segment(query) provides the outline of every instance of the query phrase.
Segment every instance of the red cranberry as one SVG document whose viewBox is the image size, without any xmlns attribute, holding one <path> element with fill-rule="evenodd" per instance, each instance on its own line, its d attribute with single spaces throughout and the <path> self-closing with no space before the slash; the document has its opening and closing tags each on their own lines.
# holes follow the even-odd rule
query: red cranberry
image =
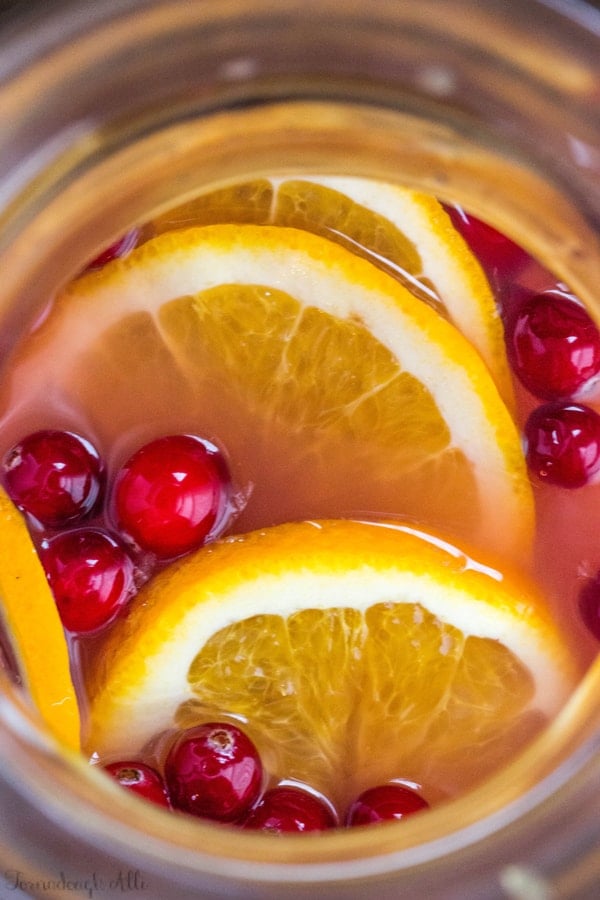
<svg viewBox="0 0 600 900">
<path fill-rule="evenodd" d="M 596 639 L 600 641 L 600 571 L 594 578 L 590 578 L 583 586 L 579 595 L 579 609 L 583 622 Z"/>
<path fill-rule="evenodd" d="M 584 308 L 567 295 L 557 290 L 536 295 L 526 302 L 511 325 L 508 344 L 509 353 L 514 371 L 528 390 L 536 396 L 548 400 L 555 400 L 571 396 L 581 390 L 600 370 L 600 332 Z"/>
<path fill-rule="evenodd" d="M 79 521 L 92 512 L 99 500 L 102 490 L 104 477 L 101 461 L 95 448 L 85 439 L 74 433 L 55 430 L 42 430 L 29 435 L 13 447 L 6 455 L 3 462 L 3 473 L 7 492 L 17 507 L 28 513 L 44 526 L 54 528 Z"/>
<path fill-rule="evenodd" d="M 78 633 L 91 633 L 112 622 L 123 609 L 136 590 L 134 575 L 135 569 L 133 562 L 122 546 L 105 532 L 93 529 L 81 529 L 63 533 L 42 544 L 40 555 L 63 625 L 67 630 Z"/>
<path fill-rule="evenodd" d="M 123 761 L 108 764 L 103 767 L 106 772 L 124 788 L 145 799 L 167 808 L 171 806 L 166 786 L 160 774 L 151 766 L 135 761 Z"/>
<path fill-rule="evenodd" d="M 325 801 L 307 791 L 293 787 L 278 786 L 267 791 L 253 810 L 244 824 L 245 828 L 275 833 L 320 831 L 335 827 L 336 823 L 333 813 Z"/>
<path fill-rule="evenodd" d="M 97 269 L 102 267 L 112 260 L 126 256 L 137 244 L 139 236 L 139 229 L 132 229 L 107 247 L 97 256 L 87 264 L 86 269 Z"/>
<path fill-rule="evenodd" d="M 525 425 L 526 451 L 527 463 L 530 469 L 542 481 L 567 488 L 578 488 L 592 481 L 600 469 L 600 416 L 587 406 L 557 402 L 538 407 L 530 415 Z"/>
<path fill-rule="evenodd" d="M 520 246 L 486 223 L 468 214 L 459 206 L 448 206 L 446 209 L 455 227 L 462 235 L 481 264 L 492 284 L 501 293 L 509 286 L 519 272 L 527 266 L 531 258 Z"/>
<path fill-rule="evenodd" d="M 226 467 L 222 456 L 213 444 L 190 435 L 175 435 L 157 439 L 138 450 L 127 462 L 117 477 L 115 488 L 116 513 L 120 528 L 142 548 L 163 559 L 177 556 L 202 546 L 221 516 L 225 506 L 229 483 Z"/>
<path fill-rule="evenodd" d="M 262 764 L 254 744 L 239 728 L 230 723 L 206 723 L 181 733 L 169 751 L 165 765 L 165 775 L 173 806 L 178 809 L 194 815 L 224 822 L 233 822 L 245 816 L 258 798 L 262 782 Z"/>
<path fill-rule="evenodd" d="M 351 805 L 347 817 L 347 824 L 351 826 L 377 823 L 388 820 L 400 820 L 412 814 L 429 808 L 429 804 L 415 791 L 398 783 L 388 783 L 364 791 Z"/>
</svg>

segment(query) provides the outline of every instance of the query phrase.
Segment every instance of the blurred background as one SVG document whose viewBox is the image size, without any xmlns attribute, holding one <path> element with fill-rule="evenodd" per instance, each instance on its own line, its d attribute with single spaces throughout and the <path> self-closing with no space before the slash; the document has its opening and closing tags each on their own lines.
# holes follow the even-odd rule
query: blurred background
<svg viewBox="0 0 600 900">
<path fill-rule="evenodd" d="M 31 16 L 37 11 L 45 9 L 48 13 L 51 7 L 59 5 L 62 0 L 0 0 L 0 27 L 8 24 L 16 18 Z M 559 8 L 562 6 L 567 8 L 576 3 L 576 0 L 546 0 L 549 6 L 554 6 Z M 591 6 L 600 9 L 600 0 L 581 0 L 581 2 L 586 2 Z M 99 0 L 78 0 L 83 6 L 91 2 L 99 2 Z M 407 0 L 395 0 L 395 2 L 407 2 Z M 412 0 L 412 2 L 418 3 L 420 0 Z M 527 0 L 523 0 L 526 4 Z"/>
</svg>

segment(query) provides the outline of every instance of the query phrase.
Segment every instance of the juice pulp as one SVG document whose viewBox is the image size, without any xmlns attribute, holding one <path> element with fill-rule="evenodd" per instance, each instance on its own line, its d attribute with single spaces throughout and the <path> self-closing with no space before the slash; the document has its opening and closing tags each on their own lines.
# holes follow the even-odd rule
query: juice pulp
<svg viewBox="0 0 600 900">
<path fill-rule="evenodd" d="M 113 343 L 111 359 L 104 358 L 101 346 L 93 347 L 83 361 L 73 365 L 73 382 L 57 390 L 50 371 L 27 372 L 22 364 L 30 346 L 35 346 L 44 315 L 13 355 L 11 374 L 0 387 L 0 453 L 5 454 L 22 436 L 40 429 L 63 429 L 84 435 L 96 445 L 106 462 L 109 480 L 134 450 L 146 443 L 165 434 L 195 433 L 217 443 L 228 456 L 234 488 L 233 501 L 237 514 L 228 533 L 241 533 L 283 522 L 311 518 L 351 518 L 388 517 L 400 514 L 388 500 L 378 472 L 361 472 L 358 478 L 341 453 L 315 467 L 315 480 L 306 485 L 287 462 L 294 457 L 298 438 L 280 430 L 276 443 L 265 446 L 239 429 L 232 398 L 223 399 L 216 384 L 200 398 L 191 396 L 168 358 L 168 351 L 158 343 L 148 315 L 132 313 L 131 333 L 147 352 L 148 366 L 129 365 L 130 344 Z M 600 569 L 600 547 L 595 538 L 600 522 L 600 486 L 593 483 L 575 491 L 558 488 L 532 480 L 538 516 L 533 573 L 548 599 L 549 604 L 585 665 L 596 652 L 596 643 L 583 624 L 577 609 L 578 594 L 584 579 Z M 507 321 L 530 294 L 558 288 L 554 277 L 530 257 L 525 259 L 516 275 L 503 283 L 503 272 L 490 273 L 496 280 L 497 300 Z M 74 665 L 80 686 L 84 683 L 86 667 L 103 643 L 102 636 L 71 639 Z M 180 210 L 142 227 L 136 241 L 142 242 L 158 231 L 197 223 L 192 206 L 188 220 Z M 517 421 L 522 427 L 532 409 L 540 403 L 514 378 Z M 425 279 L 414 290 L 421 300 L 438 308 L 441 302 Z M 414 279 L 389 260 L 379 258 L 374 261 L 414 288 Z M 79 349 L 89 338 L 73 333 L 72 347 L 56 346 L 57 357 Z M 600 392 L 591 386 L 584 401 L 600 410 Z M 232 221 L 244 221 L 246 213 L 238 208 L 230 210 Z M 39 543 L 45 535 L 33 529 L 34 540 Z M 362 253 L 372 260 L 374 256 L 363 247 Z M 416 525 L 428 526 L 426 517 Z"/>
</svg>

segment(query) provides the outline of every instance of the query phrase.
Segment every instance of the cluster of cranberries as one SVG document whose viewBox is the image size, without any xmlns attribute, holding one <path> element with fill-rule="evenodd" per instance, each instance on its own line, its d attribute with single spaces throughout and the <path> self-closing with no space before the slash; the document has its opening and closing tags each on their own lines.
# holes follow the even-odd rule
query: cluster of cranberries
<svg viewBox="0 0 600 900">
<path fill-rule="evenodd" d="M 535 295 L 524 303 L 509 325 L 508 344 L 512 367 L 524 385 L 536 398 L 547 401 L 533 410 L 525 425 L 528 464 L 541 480 L 567 488 L 578 488 L 595 480 L 600 468 L 600 417 L 590 406 L 575 401 L 577 397 L 590 390 L 600 371 L 600 333 L 586 311 L 571 297 L 562 291 L 554 289 Z"/>
<path fill-rule="evenodd" d="M 229 722 L 210 722 L 179 733 L 168 751 L 161 773 L 157 767 L 134 761 L 108 763 L 104 768 L 120 785 L 136 794 L 165 807 L 210 820 L 238 825 L 244 828 L 274 833 L 322 831 L 339 826 L 338 818 L 328 801 L 301 785 L 281 784 L 264 790 L 265 779 L 261 760 L 255 745 L 239 727 Z M 392 782 L 366 790 L 349 807 L 343 823 L 349 826 L 371 824 L 388 820 L 398 820 L 428 807 L 427 803 L 415 790 L 399 783 Z"/>
<path fill-rule="evenodd" d="M 565 488 L 578 488 L 595 480 L 600 473 L 600 416 L 589 406 L 579 401 L 584 394 L 590 393 L 600 374 L 600 332 L 585 310 L 563 286 L 552 281 L 551 276 L 533 261 L 524 250 L 486 224 L 465 214 L 460 208 L 449 208 L 451 217 L 483 265 L 503 309 L 506 327 L 508 355 L 514 372 L 526 389 L 536 398 L 545 402 L 533 410 L 524 426 L 529 469 L 542 481 Z M 540 292 L 524 289 L 519 283 L 519 275 L 533 265 L 537 265 L 537 283 L 543 287 Z"/>
<path fill-rule="evenodd" d="M 467 215 L 460 208 L 449 208 L 450 215 L 484 267 L 504 313 L 509 358 L 514 372 L 533 397 L 543 402 L 530 413 L 524 428 L 528 466 L 540 481 L 572 490 L 600 480 L 600 415 L 580 398 L 591 394 L 600 377 L 600 332 L 585 310 L 563 286 L 552 282 L 547 272 L 538 266 L 536 281 L 542 286 L 541 291 L 526 291 L 519 283 L 519 276 L 534 264 L 530 257 L 514 243 L 484 223 Z M 584 585 L 579 598 L 580 613 L 589 630 L 600 640 L 600 573 Z"/>
<path fill-rule="evenodd" d="M 106 469 L 95 447 L 86 439 L 70 431 L 43 430 L 28 435 L 7 452 L 2 463 L 3 482 L 14 504 L 27 515 L 30 527 L 39 544 L 39 553 L 65 629 L 76 634 L 91 634 L 113 621 L 125 608 L 154 560 L 157 564 L 196 549 L 219 532 L 226 523 L 230 480 L 223 454 L 209 442 L 193 435 L 172 435 L 159 438 L 138 449 L 117 472 L 108 490 Z"/>
</svg>

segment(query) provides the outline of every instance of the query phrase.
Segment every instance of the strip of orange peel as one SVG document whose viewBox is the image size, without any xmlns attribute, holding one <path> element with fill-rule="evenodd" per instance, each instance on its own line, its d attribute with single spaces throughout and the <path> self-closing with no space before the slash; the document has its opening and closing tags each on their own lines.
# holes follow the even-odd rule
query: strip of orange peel
<svg viewBox="0 0 600 900">
<path fill-rule="evenodd" d="M 24 519 L 0 487 L 0 610 L 24 688 L 49 732 L 71 749 L 80 750 L 80 714 L 70 668 L 67 640 L 53 597 Z"/>
</svg>

